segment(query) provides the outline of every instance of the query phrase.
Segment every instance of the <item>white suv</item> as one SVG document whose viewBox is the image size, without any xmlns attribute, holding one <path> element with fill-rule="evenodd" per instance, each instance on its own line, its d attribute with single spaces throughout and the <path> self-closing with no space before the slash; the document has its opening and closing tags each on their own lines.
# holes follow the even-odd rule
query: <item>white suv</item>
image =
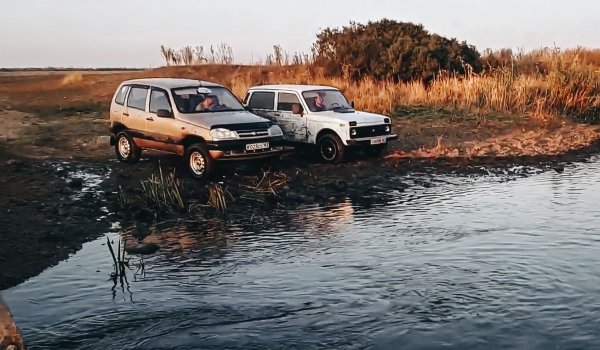
<svg viewBox="0 0 600 350">
<path fill-rule="evenodd" d="M 385 150 L 389 141 L 395 140 L 399 137 L 392 133 L 391 119 L 387 116 L 364 112 L 356 111 L 344 96 L 338 89 L 327 86 L 297 85 L 266 85 L 251 87 L 245 95 L 244 102 L 245 106 L 254 113 L 269 119 L 280 126 L 284 134 L 286 145 L 316 145 L 320 156 L 325 162 L 338 163 L 344 159 L 346 148 L 351 147 L 362 148 L 371 154 L 378 155 Z"/>
</svg>

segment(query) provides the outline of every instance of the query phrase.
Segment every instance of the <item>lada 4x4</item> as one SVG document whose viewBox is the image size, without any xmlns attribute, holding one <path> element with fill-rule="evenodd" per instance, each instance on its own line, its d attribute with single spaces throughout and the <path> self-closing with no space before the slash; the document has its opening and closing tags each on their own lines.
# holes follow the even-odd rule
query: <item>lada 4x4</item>
<svg viewBox="0 0 600 350">
<path fill-rule="evenodd" d="M 389 142 L 398 138 L 392 131 L 391 119 L 383 115 L 357 111 L 338 89 L 327 86 L 297 85 L 266 85 L 251 87 L 244 97 L 244 103 L 248 109 L 270 120 L 280 126 L 283 131 L 286 143 L 292 145 L 313 145 L 323 161 L 334 163 L 343 161 L 347 148 L 361 148 L 374 155 L 379 155 L 385 150 Z"/>
</svg>

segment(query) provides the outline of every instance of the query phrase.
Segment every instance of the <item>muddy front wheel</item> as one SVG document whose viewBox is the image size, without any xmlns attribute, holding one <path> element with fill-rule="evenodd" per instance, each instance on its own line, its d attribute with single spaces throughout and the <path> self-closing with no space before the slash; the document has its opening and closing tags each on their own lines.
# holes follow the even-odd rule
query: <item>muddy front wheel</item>
<svg viewBox="0 0 600 350">
<path fill-rule="evenodd" d="M 326 162 L 335 164 L 339 163 L 343 161 L 345 157 L 345 146 L 342 141 L 337 135 L 333 134 L 326 134 L 321 137 L 317 143 L 318 149 L 319 154 L 321 159 Z"/>
<path fill-rule="evenodd" d="M 138 162 L 141 156 L 141 149 L 134 143 L 132 138 L 128 134 L 124 132 L 119 132 L 116 137 L 115 147 L 115 151 L 117 159 L 123 162 L 132 164 Z"/>
<path fill-rule="evenodd" d="M 198 179 L 203 179 L 208 177 L 213 170 L 214 166 L 214 159 L 210 155 L 205 145 L 201 144 L 194 144 L 188 148 L 185 159 L 187 165 L 188 171 L 193 178 Z"/>
</svg>

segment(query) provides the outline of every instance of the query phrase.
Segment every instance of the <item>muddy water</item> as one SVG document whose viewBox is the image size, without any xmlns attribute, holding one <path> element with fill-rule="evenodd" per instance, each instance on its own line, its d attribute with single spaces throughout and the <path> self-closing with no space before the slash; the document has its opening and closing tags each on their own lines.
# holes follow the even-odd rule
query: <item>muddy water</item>
<svg viewBox="0 0 600 350">
<path fill-rule="evenodd" d="M 143 260 L 144 272 L 136 271 L 142 262 L 133 257 L 126 284 L 109 280 L 112 264 L 104 238 L 88 243 L 72 258 L 30 280 L 3 293 L 31 349 L 225 349 L 333 348 L 424 349 L 498 349 L 502 348 L 565 349 L 600 348 L 600 213 L 596 204 L 600 190 L 600 159 L 588 162 L 565 166 L 564 172 L 548 171 L 510 181 L 498 176 L 463 177 L 435 176 L 427 186 L 419 186 L 419 175 L 415 175 L 412 187 L 396 192 L 391 184 L 382 184 L 380 192 L 369 193 L 362 199 L 342 199 L 328 205 L 308 205 L 291 210 L 274 208 L 266 213 L 232 217 L 226 222 L 168 222 L 152 228 L 149 239 L 160 244 L 161 251 Z M 115 223 L 110 238 L 127 237 L 131 234 Z"/>
</svg>

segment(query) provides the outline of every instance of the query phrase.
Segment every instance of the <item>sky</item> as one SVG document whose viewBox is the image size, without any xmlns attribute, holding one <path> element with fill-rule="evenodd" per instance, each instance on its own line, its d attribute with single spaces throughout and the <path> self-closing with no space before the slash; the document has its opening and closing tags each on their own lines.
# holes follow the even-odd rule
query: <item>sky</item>
<svg viewBox="0 0 600 350">
<path fill-rule="evenodd" d="M 488 48 L 496 49 L 505 47 L 528 50 L 543 47 L 557 47 L 566 48 L 580 46 L 600 48 L 600 37 L 596 28 L 600 20 L 600 1 L 592 0 L 447 0 L 404 1 L 400 0 L 238 0 L 169 0 L 0 0 L 0 68 L 15 67 L 156 67 L 164 64 L 160 52 L 160 45 L 178 48 L 188 45 L 193 46 L 226 43 L 233 47 L 235 63 L 249 63 L 265 57 L 277 43 L 290 52 L 309 52 L 318 32 L 326 27 L 341 27 L 353 21 L 364 23 L 385 18 L 422 24 L 430 32 L 466 41 L 481 50 Z"/>
</svg>

